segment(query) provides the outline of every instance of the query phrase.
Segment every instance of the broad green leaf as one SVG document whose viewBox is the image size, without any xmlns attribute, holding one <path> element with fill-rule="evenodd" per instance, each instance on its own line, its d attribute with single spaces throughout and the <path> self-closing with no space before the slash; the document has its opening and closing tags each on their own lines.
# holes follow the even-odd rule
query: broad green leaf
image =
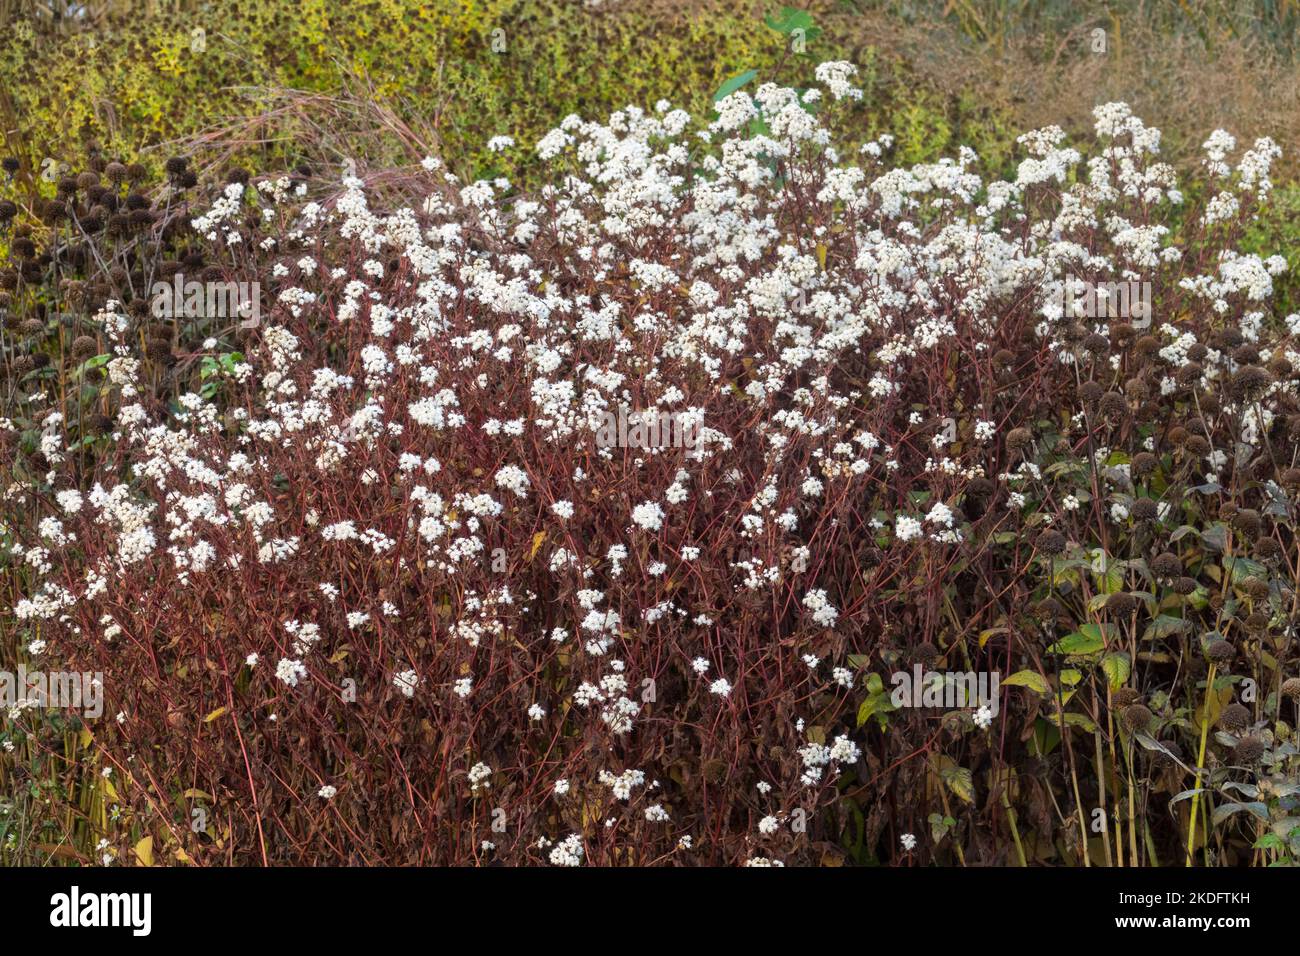
<svg viewBox="0 0 1300 956">
<path fill-rule="evenodd" d="M 967 768 L 952 765 L 943 767 L 940 772 L 943 780 L 952 792 L 966 803 L 974 804 L 974 787 L 971 771 Z"/>
<path fill-rule="evenodd" d="M 1049 685 L 1041 675 L 1031 670 L 1026 669 L 1018 672 L 1001 681 L 1001 686 L 1024 686 L 1043 694 L 1049 693 Z"/>
<path fill-rule="evenodd" d="M 1112 652 L 1103 657 L 1101 663 L 1102 670 L 1106 675 L 1112 690 L 1117 690 L 1125 684 L 1131 671 L 1131 661 L 1129 655 L 1125 652 Z"/>
<path fill-rule="evenodd" d="M 725 81 L 712 98 L 716 102 L 735 92 L 753 80 L 758 74 L 757 69 L 750 69 Z"/>
<path fill-rule="evenodd" d="M 1079 630 L 1066 636 L 1049 648 L 1052 653 L 1070 656 L 1083 656 L 1099 652 L 1105 648 L 1105 641 L 1102 630 L 1098 625 L 1089 623 L 1081 626 Z"/>
</svg>

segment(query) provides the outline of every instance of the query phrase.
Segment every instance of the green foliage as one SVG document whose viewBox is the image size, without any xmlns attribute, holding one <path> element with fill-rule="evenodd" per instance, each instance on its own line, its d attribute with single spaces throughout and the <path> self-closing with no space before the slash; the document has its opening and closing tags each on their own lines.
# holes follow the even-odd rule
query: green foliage
<svg viewBox="0 0 1300 956">
<path fill-rule="evenodd" d="M 159 164 L 166 154 L 159 146 L 226 120 L 265 111 L 267 86 L 330 92 L 359 76 L 401 116 L 427 119 L 437 126 L 445 156 L 464 177 L 494 174 L 497 160 L 483 145 L 494 134 L 511 134 L 523 159 L 544 133 L 568 113 L 601 118 L 629 104 L 647 107 L 664 98 L 683 108 L 700 111 L 726 80 L 749 68 L 765 79 L 803 82 L 811 61 L 849 57 L 859 64 L 867 96 L 862 107 L 864 141 L 884 132 L 895 133 L 903 162 L 932 161 L 963 143 L 1001 164 L 1014 147 L 1011 123 L 989 106 L 941 95 L 917 85 L 900 63 L 887 63 L 863 40 L 861 23 L 850 14 L 817 19 L 789 7 L 765 20 L 748 10 L 708 1 L 679 9 L 628 4 L 605 10 L 580 10 L 558 0 L 377 0 L 342 5 L 315 0 L 272 0 L 262 4 L 196 10 L 181 17 L 156 15 L 64 37 L 40 37 L 30 25 L 18 24 L 0 55 L 0 117 L 12 132 L 7 148 L 38 170 L 45 157 L 69 158 L 90 138 L 121 158 Z M 269 160 L 294 161 L 274 129 L 267 129 L 264 144 L 248 146 L 249 158 L 265 169 Z"/>
</svg>

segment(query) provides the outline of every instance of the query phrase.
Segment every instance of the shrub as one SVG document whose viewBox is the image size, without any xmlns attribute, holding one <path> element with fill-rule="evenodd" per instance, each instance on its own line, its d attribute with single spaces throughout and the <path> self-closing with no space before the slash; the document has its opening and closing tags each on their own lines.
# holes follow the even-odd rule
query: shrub
<svg viewBox="0 0 1300 956">
<path fill-rule="evenodd" d="M 1209 138 L 1199 226 L 1175 243 L 1163 221 L 1185 200 L 1151 130 L 1119 102 L 1096 109 L 1097 150 L 1086 162 L 1055 127 L 1026 134 L 1016 178 L 984 180 L 969 149 L 936 164 L 892 165 L 888 137 L 844 154 L 842 123 L 858 94 L 852 65 L 828 61 L 805 93 L 768 83 L 722 97 L 712 121 L 669 107 L 619 110 L 603 125 L 570 116 L 536 144 L 551 184 L 519 197 L 504 177 L 463 185 L 436 160 L 389 177 L 383 203 L 351 178 L 336 192 L 308 174 L 234 176 L 199 208 L 184 158 L 148 198 L 105 167 L 65 182 L 3 277 L 29 352 L 14 359 L 23 408 L 7 425 L 9 556 L 28 576 L 14 613 L 33 662 L 103 674 L 107 718 L 87 729 L 82 767 L 104 773 L 112 812 L 89 823 L 106 859 L 125 859 L 143 836 L 170 859 L 238 863 L 814 863 L 828 861 L 1179 861 L 1200 846 L 1214 790 L 1295 771 L 1281 688 L 1295 673 L 1290 621 L 1295 575 L 1296 317 L 1269 313 L 1273 276 L 1285 262 L 1233 249 L 1268 192 L 1276 146 L 1264 138 L 1239 153 L 1226 132 Z M 256 325 L 235 314 L 158 319 L 156 280 L 258 283 L 265 306 Z M 899 677 L 915 667 L 1007 676 L 992 698 L 931 709 L 898 698 Z M 1082 315 L 1088 283 L 1150 282 L 1148 314 Z M 655 443 L 610 422 L 669 413 L 692 440 Z M 1218 861 L 1248 856 L 1257 834 L 1216 812 Z M 40 361 L 59 311 L 77 335 L 75 364 Z M 1237 687 L 1248 712 L 1220 735 L 1207 733 Z"/>
</svg>

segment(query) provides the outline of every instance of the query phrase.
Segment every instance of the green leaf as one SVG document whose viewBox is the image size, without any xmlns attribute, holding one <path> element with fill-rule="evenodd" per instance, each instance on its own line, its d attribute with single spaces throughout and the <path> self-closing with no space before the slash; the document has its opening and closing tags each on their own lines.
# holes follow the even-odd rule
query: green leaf
<svg viewBox="0 0 1300 956">
<path fill-rule="evenodd" d="M 1039 674 L 1031 670 L 1026 669 L 1018 672 L 1001 681 L 1001 686 L 1025 686 L 1041 694 L 1049 694 L 1049 686 L 1044 678 Z"/>
<path fill-rule="evenodd" d="M 952 765 L 943 767 L 940 773 L 943 780 L 952 792 L 966 803 L 974 804 L 974 787 L 971 771 L 967 768 Z"/>
<path fill-rule="evenodd" d="M 806 39 L 812 39 L 814 35 L 822 32 L 815 26 L 811 15 L 806 11 L 784 6 L 779 17 L 765 16 L 765 22 L 768 27 L 781 34 L 788 35 L 798 29 L 804 30 Z"/>
<path fill-rule="evenodd" d="M 753 80 L 758 74 L 757 69 L 750 69 L 725 81 L 712 98 L 716 102 L 735 92 Z"/>
<path fill-rule="evenodd" d="M 1188 628 L 1187 622 L 1182 618 L 1164 614 L 1160 614 L 1146 628 L 1142 636 L 1143 640 L 1159 639 L 1182 632 Z"/>
<path fill-rule="evenodd" d="M 1083 714 L 1077 713 L 1066 713 L 1063 719 L 1065 724 L 1072 726 L 1077 726 L 1082 728 L 1088 732 L 1095 732 L 1097 728 L 1094 722 Z"/>
<path fill-rule="evenodd" d="M 1099 652 L 1105 648 L 1105 638 L 1101 627 L 1095 624 L 1083 624 L 1079 630 L 1066 636 L 1049 648 L 1049 652 L 1069 656 L 1084 656 Z"/>
<path fill-rule="evenodd" d="M 1125 652 L 1112 652 L 1103 657 L 1101 663 L 1102 670 L 1106 675 L 1112 690 L 1117 690 L 1124 685 L 1131 671 L 1131 661 L 1129 655 Z"/>
<path fill-rule="evenodd" d="M 1225 557 L 1222 562 L 1225 568 L 1230 574 L 1230 580 L 1233 585 L 1239 585 L 1245 578 L 1253 576 L 1268 581 L 1268 572 L 1264 565 L 1250 559 L 1237 557 Z"/>
<path fill-rule="evenodd" d="M 928 818 L 930 824 L 932 839 L 935 844 L 939 844 L 956 822 L 950 817 L 946 817 L 938 813 L 931 813 Z"/>
</svg>

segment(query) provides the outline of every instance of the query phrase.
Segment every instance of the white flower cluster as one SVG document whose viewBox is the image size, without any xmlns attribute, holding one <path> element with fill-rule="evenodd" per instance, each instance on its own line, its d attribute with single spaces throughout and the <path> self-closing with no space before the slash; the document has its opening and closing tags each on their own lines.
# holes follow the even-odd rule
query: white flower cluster
<svg viewBox="0 0 1300 956">
<path fill-rule="evenodd" d="M 331 665 L 376 654 L 376 682 L 403 709 L 461 736 L 446 752 L 517 752 L 497 775 L 554 780 L 558 749 L 587 735 L 648 769 L 705 723 L 744 736 L 739 716 L 768 698 L 752 691 L 753 674 L 791 670 L 841 700 L 855 683 L 846 649 L 863 640 L 869 607 L 851 591 L 863 568 L 834 563 L 867 534 L 902 562 L 922 549 L 960 548 L 968 519 L 956 505 L 967 482 L 998 471 L 991 440 L 1016 424 L 988 395 L 963 440 L 933 442 L 924 425 L 949 405 L 917 410 L 912 368 L 925 357 L 996 342 L 999 305 L 1015 293 L 1034 299 L 1037 342 L 1052 361 L 1076 362 L 1057 295 L 1074 272 L 1121 279 L 1180 261 L 1167 231 L 1144 220 L 1149 204 L 1182 202 L 1171 168 L 1157 161 L 1160 137 L 1118 103 L 1097 108 L 1098 154 L 1086 161 L 1056 127 L 1030 133 L 1015 181 L 984 182 L 975 155 L 877 173 L 841 160 L 829 126 L 839 101 L 859 98 L 851 63 L 823 63 L 815 73 L 828 98 L 768 84 L 724 97 L 707 125 L 665 105 L 653 113 L 629 107 L 602 124 L 569 117 L 535 145 L 538 156 L 566 165 L 562 184 L 512 202 L 504 180 L 434 191 L 417 207 L 378 213 L 354 178 L 332 209 L 306 202 L 285 216 L 280 300 L 245 358 L 217 375 L 221 389 L 179 395 L 171 408 L 136 400 L 147 389 L 122 307 L 112 302 L 97 317 L 117 350 L 106 371 L 120 401 L 114 426 L 126 468 L 79 484 L 58 428 L 48 429 L 49 489 L 30 493 L 43 513 L 36 539 L 14 546 L 37 580 L 14 608 L 19 625 L 40 621 L 42 637 L 75 651 L 111 625 L 147 649 L 157 620 L 206 621 L 222 599 L 230 622 L 252 621 L 264 607 L 269 625 L 241 624 L 241 656 L 279 661 L 259 691 L 302 699 L 333 684 Z M 1232 168 L 1233 139 L 1217 132 L 1205 146 L 1216 185 L 1204 222 L 1217 223 L 1267 193 L 1276 146 L 1262 139 Z M 1278 261 L 1227 253 L 1183 288 L 1228 313 L 1269 297 Z M 676 411 L 701 424 L 692 448 L 609 448 L 596 440 L 601 421 L 626 406 Z M 843 734 L 829 744 L 807 743 L 779 787 L 818 786 L 862 755 Z M 605 787 L 620 802 L 647 783 L 643 770 L 577 772 L 576 756 L 554 794 Z M 232 185 L 194 225 L 220 240 L 239 218 L 245 190 Z M 997 480 L 1013 506 L 1039 474 L 1013 462 Z M 549 850 L 552 864 L 578 866 L 591 844 L 574 832 Z M 497 712 L 519 715 L 525 731 L 487 746 Z M 1173 375 L 1193 344 L 1173 332 L 1160 355 Z M 545 767 L 528 756 L 528 741 L 554 733 L 557 753 Z M 666 798 L 638 811 L 646 822 L 675 820 L 677 804 Z M 763 628 L 730 641 L 747 608 L 759 607 Z M 474 794 L 491 786 L 492 769 L 478 762 L 467 773 Z M 725 535 L 744 546 L 726 557 L 713 549 Z M 510 154 L 514 141 L 497 136 L 489 146 Z M 882 139 L 863 152 L 872 161 L 890 144 Z M 664 680 L 674 666 L 698 679 Z"/>
</svg>

